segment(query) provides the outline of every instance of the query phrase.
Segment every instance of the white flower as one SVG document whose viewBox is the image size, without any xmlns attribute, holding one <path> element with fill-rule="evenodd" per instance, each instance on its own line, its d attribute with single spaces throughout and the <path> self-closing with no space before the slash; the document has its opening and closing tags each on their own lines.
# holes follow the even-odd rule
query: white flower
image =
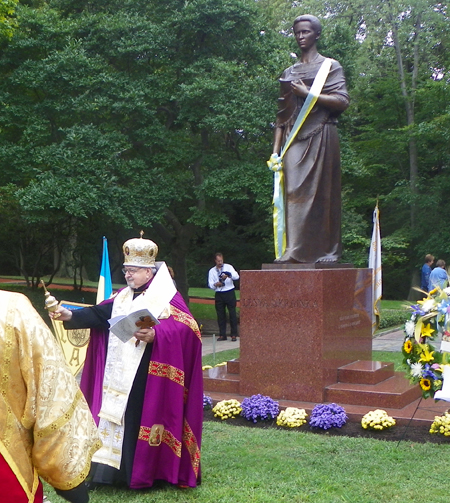
<svg viewBox="0 0 450 503">
<path fill-rule="evenodd" d="M 415 329 L 415 325 L 414 321 L 410 320 L 408 320 L 405 324 L 405 331 L 408 337 L 413 337 Z"/>
<path fill-rule="evenodd" d="M 435 307 L 435 300 L 433 299 L 428 299 L 423 303 L 421 307 L 424 312 L 429 312 L 431 309 Z"/>
<path fill-rule="evenodd" d="M 443 289 L 443 292 L 448 296 L 450 296 L 450 287 L 446 287 L 448 288 Z"/>
<path fill-rule="evenodd" d="M 423 369 L 423 365 L 421 363 L 417 362 L 411 365 L 411 373 L 412 377 L 421 377 Z"/>
</svg>

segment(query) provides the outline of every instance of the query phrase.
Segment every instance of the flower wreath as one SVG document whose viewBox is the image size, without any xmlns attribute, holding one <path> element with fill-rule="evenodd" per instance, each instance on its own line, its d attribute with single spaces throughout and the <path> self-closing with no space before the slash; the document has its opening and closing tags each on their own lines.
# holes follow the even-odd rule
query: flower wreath
<svg viewBox="0 0 450 503">
<path fill-rule="evenodd" d="M 441 390 L 443 385 L 443 374 L 445 366 L 450 366 L 450 288 L 443 289 L 436 288 L 415 305 L 409 306 L 412 311 L 411 318 L 405 324 L 405 337 L 402 349 L 404 358 L 403 362 L 407 370 L 407 375 L 411 383 L 420 385 L 424 398 L 434 397 L 436 391 Z M 440 335 L 442 335 L 442 343 L 439 351 L 431 344 Z"/>
</svg>

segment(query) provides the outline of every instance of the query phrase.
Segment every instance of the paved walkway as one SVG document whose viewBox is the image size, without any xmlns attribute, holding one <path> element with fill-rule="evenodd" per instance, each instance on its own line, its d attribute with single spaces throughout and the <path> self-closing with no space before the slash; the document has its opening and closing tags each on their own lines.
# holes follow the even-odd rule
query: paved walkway
<svg viewBox="0 0 450 503">
<path fill-rule="evenodd" d="M 377 336 L 373 339 L 372 348 L 373 350 L 382 351 L 401 351 L 404 338 L 404 334 L 403 330 L 396 329 L 382 333 L 383 334 Z M 217 341 L 218 336 L 210 334 L 208 329 L 202 338 L 203 344 L 202 355 L 212 354 L 214 352 L 218 352 L 230 349 L 239 348 L 239 336 L 236 342 L 232 342 L 230 338 L 225 341 Z"/>
<path fill-rule="evenodd" d="M 396 329 L 394 330 L 387 331 L 373 338 L 372 347 L 373 350 L 382 351 L 401 351 L 405 335 L 403 329 Z"/>
<path fill-rule="evenodd" d="M 232 349 L 239 348 L 239 336 L 236 342 L 234 342 L 229 338 L 225 341 L 217 341 L 217 336 L 204 335 L 202 338 L 202 356 L 227 350 Z"/>
</svg>

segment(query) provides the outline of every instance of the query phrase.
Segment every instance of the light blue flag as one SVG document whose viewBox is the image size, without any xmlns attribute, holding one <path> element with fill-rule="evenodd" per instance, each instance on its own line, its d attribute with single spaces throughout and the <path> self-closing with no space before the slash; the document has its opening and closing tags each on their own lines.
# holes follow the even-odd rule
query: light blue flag
<svg viewBox="0 0 450 503">
<path fill-rule="evenodd" d="M 99 280 L 97 292 L 96 304 L 98 304 L 104 300 L 110 298 L 112 291 L 112 284 L 108 251 L 107 241 L 106 237 L 103 237 L 103 247 L 102 262 Z"/>
</svg>

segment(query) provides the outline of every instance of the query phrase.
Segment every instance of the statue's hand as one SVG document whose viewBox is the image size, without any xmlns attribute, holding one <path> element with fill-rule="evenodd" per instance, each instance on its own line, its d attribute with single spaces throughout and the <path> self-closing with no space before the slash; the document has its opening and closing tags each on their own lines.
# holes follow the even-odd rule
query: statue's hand
<svg viewBox="0 0 450 503">
<path fill-rule="evenodd" d="M 299 81 L 292 81 L 291 83 L 291 87 L 294 94 L 300 97 L 306 98 L 309 92 L 309 87 L 308 87 L 304 84 L 302 80 L 297 80 Z"/>
</svg>

